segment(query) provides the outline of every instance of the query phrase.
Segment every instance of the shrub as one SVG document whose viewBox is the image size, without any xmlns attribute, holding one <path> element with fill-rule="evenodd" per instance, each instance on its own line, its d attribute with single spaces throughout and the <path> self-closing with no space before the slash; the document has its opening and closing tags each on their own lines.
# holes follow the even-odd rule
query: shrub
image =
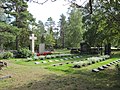
<svg viewBox="0 0 120 90">
<path fill-rule="evenodd" d="M 16 57 L 19 58 L 25 58 L 33 56 L 32 55 L 32 53 L 29 49 L 23 48 L 19 50 L 18 49 L 18 53 Z"/>
<path fill-rule="evenodd" d="M 0 59 L 3 59 L 3 53 L 0 53 Z"/>
<path fill-rule="evenodd" d="M 3 59 L 13 58 L 11 57 L 13 57 L 13 53 L 12 53 L 8 51 L 9 52 L 4 52 L 3 55 Z"/>
</svg>

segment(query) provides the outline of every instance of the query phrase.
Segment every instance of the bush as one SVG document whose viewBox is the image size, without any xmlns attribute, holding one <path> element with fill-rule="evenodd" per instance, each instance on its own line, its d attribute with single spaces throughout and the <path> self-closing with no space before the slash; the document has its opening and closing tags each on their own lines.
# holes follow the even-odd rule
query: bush
<svg viewBox="0 0 120 90">
<path fill-rule="evenodd" d="M 0 53 L 0 59 L 3 59 L 3 53 Z"/>
<path fill-rule="evenodd" d="M 18 49 L 18 53 L 16 57 L 19 58 L 25 58 L 33 56 L 32 55 L 32 53 L 29 49 L 23 48 L 19 50 Z"/>
<path fill-rule="evenodd" d="M 4 52 L 3 55 L 3 59 L 13 58 L 11 57 L 13 57 L 13 53 L 9 52 Z"/>
</svg>

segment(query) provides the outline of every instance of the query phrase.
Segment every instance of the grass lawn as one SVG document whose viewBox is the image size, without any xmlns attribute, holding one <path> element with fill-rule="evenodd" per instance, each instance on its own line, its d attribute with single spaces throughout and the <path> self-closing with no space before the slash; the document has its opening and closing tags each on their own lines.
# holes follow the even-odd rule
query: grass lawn
<svg viewBox="0 0 120 90">
<path fill-rule="evenodd" d="M 105 61 L 90 65 L 85 67 L 79 68 L 72 68 L 73 64 L 65 64 L 68 62 L 74 61 L 85 60 L 85 59 L 90 56 L 82 56 L 84 57 L 73 59 L 69 59 L 61 62 L 60 59 L 61 58 L 49 59 L 54 61 L 55 62 L 44 63 L 42 63 L 41 64 L 42 60 L 40 60 L 36 62 L 40 62 L 38 65 L 34 64 L 36 61 L 24 62 L 25 59 L 14 59 L 6 60 L 7 63 L 8 61 L 8 67 L 4 67 L 3 70 L 0 71 L 0 77 L 7 75 L 11 75 L 11 78 L 0 80 L 0 90 L 68 90 L 66 89 L 73 90 L 120 90 L 120 75 L 117 70 L 116 71 L 115 65 L 113 65 L 106 69 L 97 73 L 91 72 L 92 69 L 103 65 L 119 59 L 120 58 L 116 56 L 109 59 Z M 58 63 L 63 63 L 63 65 L 61 66 L 53 66 L 53 64 L 60 64 Z M 54 60 L 59 60 L 59 61 L 56 61 Z M 48 59 L 45 60 L 48 61 Z"/>
</svg>

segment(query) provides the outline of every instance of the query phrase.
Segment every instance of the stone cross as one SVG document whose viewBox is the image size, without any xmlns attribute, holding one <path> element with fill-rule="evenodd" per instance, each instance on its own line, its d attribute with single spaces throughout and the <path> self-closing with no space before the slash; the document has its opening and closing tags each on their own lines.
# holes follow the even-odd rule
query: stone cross
<svg viewBox="0 0 120 90">
<path fill-rule="evenodd" d="M 34 53 L 34 41 L 38 38 L 34 36 L 34 34 L 31 35 L 33 36 L 31 36 L 28 38 L 32 40 L 32 53 Z"/>
</svg>

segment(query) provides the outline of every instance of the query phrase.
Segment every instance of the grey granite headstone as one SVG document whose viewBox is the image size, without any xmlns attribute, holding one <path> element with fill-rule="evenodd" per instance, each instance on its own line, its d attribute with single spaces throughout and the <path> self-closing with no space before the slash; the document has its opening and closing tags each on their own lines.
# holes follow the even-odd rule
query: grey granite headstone
<svg viewBox="0 0 120 90">
<path fill-rule="evenodd" d="M 99 70 L 97 69 L 92 69 L 92 72 L 99 72 Z"/>
<path fill-rule="evenodd" d="M 111 66 L 111 64 L 107 64 L 107 66 Z"/>
<path fill-rule="evenodd" d="M 111 62 L 109 63 L 112 65 L 115 63 Z"/>
<path fill-rule="evenodd" d="M 68 60 L 68 58 L 64 58 L 64 60 Z"/>
<path fill-rule="evenodd" d="M 40 64 L 40 62 L 35 62 L 35 64 Z"/>
<path fill-rule="evenodd" d="M 10 75 L 6 75 L 8 76 L 2 76 L 0 79 L 1 80 L 8 78 L 12 78 L 12 76 Z"/>
<path fill-rule="evenodd" d="M 108 66 L 106 65 L 101 66 L 104 68 L 108 68 Z"/>
<path fill-rule="evenodd" d="M 98 67 L 99 70 L 104 70 L 104 68 L 102 67 Z"/>
</svg>

